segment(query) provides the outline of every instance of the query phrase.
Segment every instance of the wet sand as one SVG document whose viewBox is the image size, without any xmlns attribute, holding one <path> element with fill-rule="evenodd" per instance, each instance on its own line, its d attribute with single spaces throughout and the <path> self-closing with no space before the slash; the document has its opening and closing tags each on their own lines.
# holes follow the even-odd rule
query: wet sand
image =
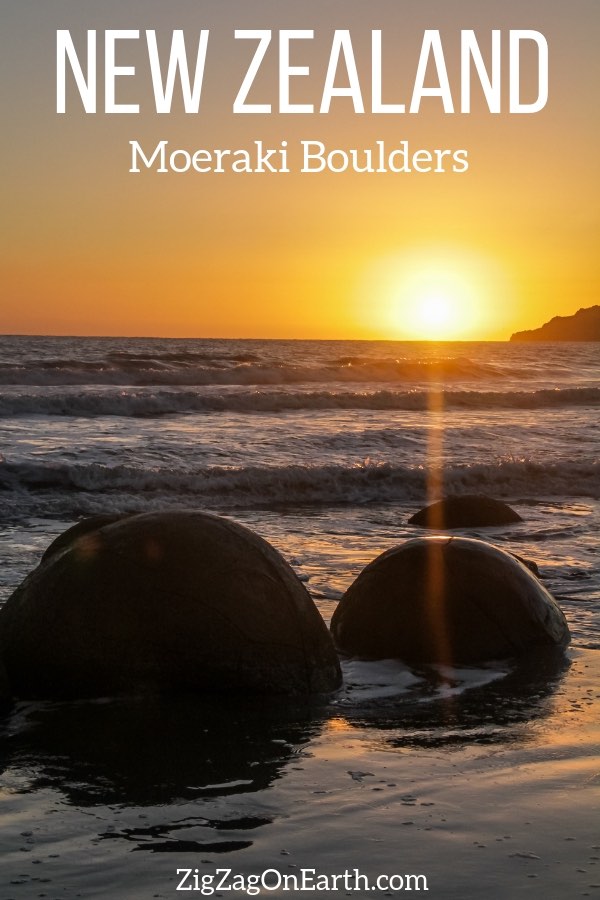
<svg viewBox="0 0 600 900">
<path fill-rule="evenodd" d="M 208 706 L 192 700 L 117 700 L 71 704 L 20 704 L 5 722 L 2 743 L 2 898 L 162 898 L 178 896 L 176 868 L 198 869 L 205 876 L 225 867 L 246 876 L 270 869 L 298 876 L 303 867 L 328 876 L 358 869 L 363 876 L 425 874 L 430 898 L 551 898 L 600 897 L 600 652 L 572 648 L 568 666 L 528 672 L 525 679 L 508 676 L 455 693 L 450 682 L 433 687 L 434 700 L 422 688 L 411 697 L 407 675 L 402 696 L 370 699 L 363 688 L 348 689 L 328 706 L 268 709 L 265 704 Z M 348 896 L 389 896 L 391 892 L 360 889 Z M 299 896 L 280 890 L 261 890 L 261 896 Z M 214 896 L 246 896 L 238 892 L 216 891 Z M 348 894 L 341 882 L 337 895 Z"/>
</svg>

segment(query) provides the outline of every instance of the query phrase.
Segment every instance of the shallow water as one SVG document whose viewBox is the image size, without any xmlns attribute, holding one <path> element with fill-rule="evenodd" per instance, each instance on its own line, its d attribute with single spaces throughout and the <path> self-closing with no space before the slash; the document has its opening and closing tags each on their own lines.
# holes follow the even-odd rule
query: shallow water
<svg viewBox="0 0 600 900">
<path fill-rule="evenodd" d="M 115 699 L 84 703 L 22 703 L 2 722 L 2 897 L 176 897 L 178 866 L 213 874 L 218 866 L 251 876 L 271 867 L 291 876 L 308 867 L 329 875 L 359 868 L 364 875 L 425 874 L 433 897 L 572 897 L 600 894 L 599 773 L 600 480 L 597 460 L 600 390 L 597 345 L 416 344 L 320 342 L 194 341 L 0 338 L 0 602 L 35 565 L 51 539 L 84 514 L 200 507 L 231 516 L 267 537 L 290 561 L 328 621 L 341 594 L 367 562 L 392 545 L 422 532 L 406 523 L 437 486 L 456 492 L 483 492 L 508 500 L 525 520 L 517 525 L 457 532 L 490 540 L 538 562 L 545 584 L 559 598 L 574 636 L 566 660 L 534 660 L 518 669 L 505 660 L 477 669 L 409 668 L 396 661 L 344 661 L 345 689 L 320 705 L 302 706 L 262 701 L 216 705 L 205 700 Z M 290 896 L 289 891 L 264 889 L 263 895 Z"/>
</svg>

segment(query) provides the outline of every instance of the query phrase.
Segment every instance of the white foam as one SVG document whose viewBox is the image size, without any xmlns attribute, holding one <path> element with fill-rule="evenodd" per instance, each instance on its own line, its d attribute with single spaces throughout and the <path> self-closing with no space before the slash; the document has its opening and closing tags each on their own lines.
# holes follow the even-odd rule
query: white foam
<svg viewBox="0 0 600 900">
<path fill-rule="evenodd" d="M 343 660 L 341 664 L 344 681 L 344 696 L 346 700 L 359 701 L 383 698 L 395 696 L 405 693 L 413 687 L 423 681 L 422 677 L 417 675 L 408 667 L 399 660 L 389 659 L 370 661 L 352 658 Z"/>
</svg>

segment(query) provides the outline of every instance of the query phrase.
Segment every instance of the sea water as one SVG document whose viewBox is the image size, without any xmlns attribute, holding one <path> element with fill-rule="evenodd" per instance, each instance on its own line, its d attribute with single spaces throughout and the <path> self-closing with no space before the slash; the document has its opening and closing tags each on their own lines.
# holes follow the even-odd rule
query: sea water
<svg viewBox="0 0 600 900">
<path fill-rule="evenodd" d="M 60 896 L 129 897 L 176 896 L 176 866 L 214 870 L 219 861 L 242 872 L 260 872 L 263 863 L 289 873 L 310 863 L 331 874 L 355 863 L 366 871 L 430 872 L 430 896 L 514 896 L 537 889 L 550 898 L 561 862 L 561 891 L 577 882 L 577 896 L 600 880 L 592 842 L 584 847 L 586 815 L 593 821 L 589 793 L 580 799 L 579 859 L 566 843 L 564 816 L 571 799 L 544 789 L 583 783 L 596 787 L 588 728 L 598 721 L 599 693 L 585 675 L 600 648 L 599 476 L 600 364 L 597 344 L 475 343 L 432 344 L 381 342 L 0 337 L 0 603 L 6 599 L 57 534 L 85 515 L 199 508 L 229 516 L 259 532 L 280 550 L 308 588 L 326 621 L 360 569 L 382 551 L 423 531 L 407 524 L 410 515 L 439 493 L 482 493 L 507 501 L 522 515 L 522 524 L 456 532 L 484 538 L 535 561 L 568 618 L 573 638 L 564 666 L 516 672 L 509 660 L 474 669 L 411 669 L 396 661 L 344 661 L 345 688 L 316 709 L 252 703 L 217 708 L 208 701 L 114 700 L 75 704 L 20 704 L 2 724 L 3 802 L 8 827 L 6 897 Z M 527 832 L 536 816 L 556 859 L 544 862 Z M 535 797 L 534 810 L 511 813 L 503 804 L 509 796 L 514 811 L 524 796 Z M 490 840 L 498 874 L 491 873 Z M 262 892 L 286 897 L 282 887 Z"/>
</svg>

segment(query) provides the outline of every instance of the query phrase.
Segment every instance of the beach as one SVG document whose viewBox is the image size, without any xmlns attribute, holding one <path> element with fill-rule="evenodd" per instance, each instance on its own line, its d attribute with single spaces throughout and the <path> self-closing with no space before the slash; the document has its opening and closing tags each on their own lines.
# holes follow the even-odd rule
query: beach
<svg viewBox="0 0 600 900">
<path fill-rule="evenodd" d="M 177 869 L 197 869 L 218 879 L 217 869 L 247 875 L 299 873 L 303 869 L 328 876 L 356 870 L 374 881 L 380 875 L 425 874 L 429 897 L 596 897 L 600 889 L 600 843 L 597 829 L 599 790 L 598 651 L 570 652 L 570 669 L 533 694 L 481 716 L 451 696 L 419 710 L 419 725 L 407 718 L 402 703 L 357 715 L 341 702 L 325 710 L 287 710 L 278 716 L 263 709 L 248 723 L 248 711 L 228 716 L 220 732 L 198 703 L 146 704 L 131 701 L 18 707 L 3 743 L 9 749 L 3 775 L 3 897 L 118 897 L 126 898 L 176 897 Z M 298 896 L 281 890 L 262 890 L 268 896 Z M 277 885 L 277 874 L 267 875 L 267 886 Z"/>
<path fill-rule="evenodd" d="M 600 608 L 598 434 L 600 370 L 595 344 L 419 343 L 318 341 L 255 341 L 1 337 L 0 342 L 0 603 L 6 600 L 54 537 L 85 515 L 200 508 L 233 518 L 267 538 L 290 562 L 328 623 L 343 592 L 368 562 L 393 545 L 424 533 L 407 521 L 435 492 L 487 494 L 510 503 L 524 521 L 513 525 L 459 530 L 534 560 L 567 618 L 573 639 L 565 655 L 550 660 L 496 661 L 480 668 L 409 667 L 398 661 L 343 660 L 344 688 L 334 696 L 304 703 L 262 699 L 115 698 L 67 703 L 19 702 L 1 722 L 3 859 L 1 897 L 174 898 L 180 879 L 212 875 L 221 867 L 246 877 L 270 870 L 262 895 L 295 896 L 277 879 L 311 870 L 317 875 L 403 876 L 383 889 L 340 881 L 334 894 L 385 896 L 406 891 L 407 876 L 426 876 L 429 896 L 443 898 L 600 896 L 600 833 L 597 826 L 600 779 Z M 242 896 L 241 892 L 204 883 L 203 895 Z"/>
</svg>

